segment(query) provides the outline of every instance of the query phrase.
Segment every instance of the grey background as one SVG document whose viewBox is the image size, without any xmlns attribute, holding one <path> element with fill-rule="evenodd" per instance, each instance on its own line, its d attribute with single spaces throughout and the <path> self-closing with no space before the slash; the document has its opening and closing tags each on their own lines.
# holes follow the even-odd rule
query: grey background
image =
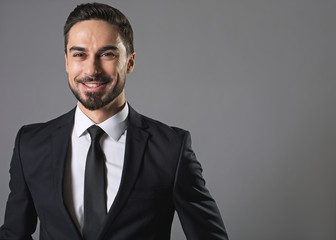
<svg viewBox="0 0 336 240">
<path fill-rule="evenodd" d="M 121 1 L 103 1 L 117 7 L 126 14 L 134 27 L 136 58 L 135 71 L 128 77 L 126 87 L 127 100 L 140 112 L 169 124 L 190 130 L 193 138 L 193 147 L 203 167 L 207 185 L 217 202 L 232 240 L 317 240 L 336 240 L 336 197 L 335 192 L 336 146 L 336 94 L 335 70 L 336 62 L 336 0 L 210 0 L 206 1 L 194 0 L 126 0 Z M 8 194 L 8 171 L 15 135 L 20 126 L 28 123 L 46 121 L 63 113 L 75 106 L 75 100 L 68 88 L 64 66 L 62 27 L 67 16 L 79 1 L 59 0 L 4 1 L 0 0 L 0 110 L 1 114 L 0 215 L 2 219 Z M 186 239 L 176 218 L 173 227 L 172 239 Z"/>
</svg>

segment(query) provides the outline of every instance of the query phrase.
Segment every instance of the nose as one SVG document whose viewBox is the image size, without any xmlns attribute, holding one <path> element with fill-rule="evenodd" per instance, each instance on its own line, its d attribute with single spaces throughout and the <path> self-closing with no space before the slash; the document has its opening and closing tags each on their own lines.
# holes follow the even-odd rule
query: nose
<svg viewBox="0 0 336 240">
<path fill-rule="evenodd" d="M 84 71 L 86 75 L 91 76 L 95 76 L 101 73 L 101 66 L 99 61 L 100 60 L 95 57 L 91 57 L 86 60 L 86 63 Z"/>
</svg>

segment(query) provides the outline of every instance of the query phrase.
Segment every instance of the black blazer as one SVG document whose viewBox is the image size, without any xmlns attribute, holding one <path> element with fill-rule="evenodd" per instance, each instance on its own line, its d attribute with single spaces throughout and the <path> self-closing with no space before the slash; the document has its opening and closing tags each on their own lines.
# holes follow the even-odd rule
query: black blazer
<svg viewBox="0 0 336 240">
<path fill-rule="evenodd" d="M 124 166 L 120 187 L 114 202 L 108 213 L 103 227 L 97 240 L 166 240 L 170 239 L 172 221 L 175 209 L 178 215 L 187 239 L 196 240 L 228 239 L 218 208 L 205 186 L 205 182 L 202 176 L 202 169 L 191 148 L 190 134 L 182 129 L 172 128 L 137 113 L 130 106 L 129 123 L 127 133 Z M 49 122 L 24 126 L 20 130 L 16 138 L 14 151 L 10 168 L 10 193 L 7 204 L 4 223 L 0 230 L 0 240 L 25 240 L 32 239 L 31 235 L 35 231 L 38 217 L 40 221 L 40 240 L 82 240 L 81 235 L 74 223 L 64 203 L 62 191 L 65 162 L 73 124 L 75 109 Z"/>
</svg>

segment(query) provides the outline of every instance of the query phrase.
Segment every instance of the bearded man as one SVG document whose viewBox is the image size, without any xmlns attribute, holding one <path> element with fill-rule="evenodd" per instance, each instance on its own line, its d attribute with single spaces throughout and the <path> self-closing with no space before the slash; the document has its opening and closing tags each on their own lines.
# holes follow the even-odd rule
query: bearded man
<svg viewBox="0 0 336 240">
<path fill-rule="evenodd" d="M 38 218 L 40 222 L 40 239 L 47 240 L 113 240 L 170 240 L 172 220 L 176 210 L 187 239 L 200 240 L 228 239 L 220 214 L 215 202 L 206 188 L 201 166 L 191 148 L 190 134 L 186 131 L 175 127 L 171 127 L 137 113 L 125 99 L 125 87 L 126 75 L 133 71 L 135 60 L 135 54 L 133 46 L 133 31 L 127 18 L 118 10 L 105 4 L 94 3 L 78 5 L 70 14 L 64 27 L 65 61 L 70 89 L 78 100 L 77 106 L 69 112 L 49 122 L 22 126 L 17 135 L 10 170 L 10 193 L 7 204 L 4 224 L 0 229 L 0 240 L 30 239 L 36 228 Z"/>
</svg>

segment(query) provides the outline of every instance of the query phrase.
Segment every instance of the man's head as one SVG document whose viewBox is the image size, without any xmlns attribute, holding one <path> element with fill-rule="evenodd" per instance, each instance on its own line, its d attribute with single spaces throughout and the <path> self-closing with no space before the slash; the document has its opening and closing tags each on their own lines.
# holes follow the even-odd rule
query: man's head
<svg viewBox="0 0 336 240">
<path fill-rule="evenodd" d="M 70 14 L 64 28 L 66 69 L 68 76 L 69 86 L 79 102 L 79 106 L 91 111 L 103 108 L 107 110 L 119 107 L 125 103 L 124 88 L 127 74 L 133 72 L 135 55 L 133 47 L 133 36 L 131 27 L 125 16 L 119 11 L 107 5 L 95 3 L 80 5 Z"/>
</svg>

